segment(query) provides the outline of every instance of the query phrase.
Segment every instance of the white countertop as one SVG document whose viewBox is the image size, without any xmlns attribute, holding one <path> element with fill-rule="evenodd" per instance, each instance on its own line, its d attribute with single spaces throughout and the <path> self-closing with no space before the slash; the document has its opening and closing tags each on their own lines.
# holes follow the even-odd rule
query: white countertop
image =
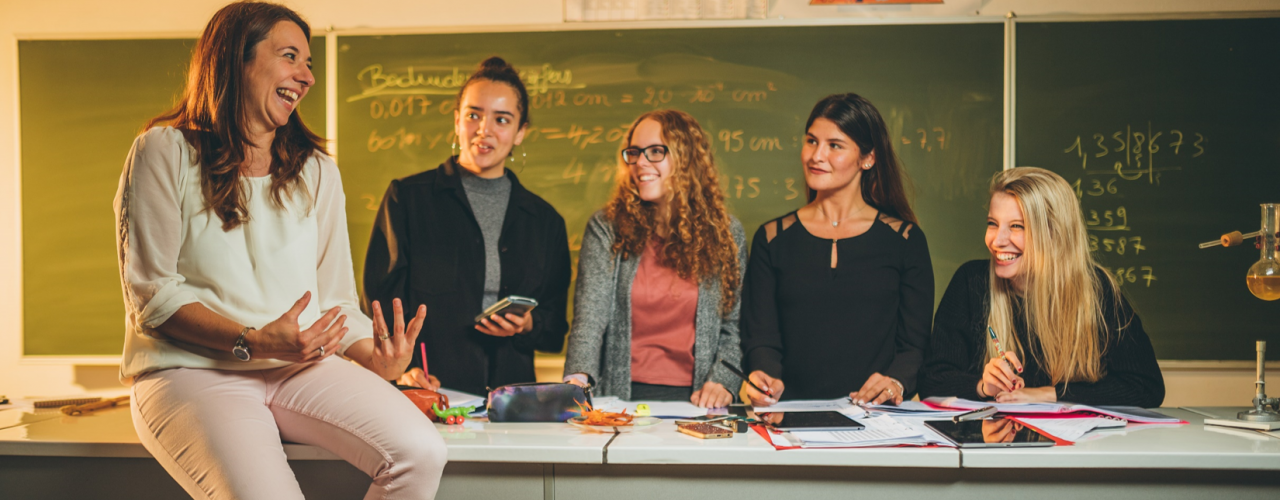
<svg viewBox="0 0 1280 500">
<path fill-rule="evenodd" d="M 1070 446 L 1047 448 L 957 450 L 952 448 L 886 448 L 795 450 L 778 451 L 752 430 L 727 439 L 702 440 L 676 432 L 672 420 L 620 435 L 587 432 L 559 423 L 500 424 L 475 422 L 465 426 L 436 425 L 449 448 L 449 460 L 457 462 L 558 463 L 610 464 L 766 465 L 971 468 L 1103 468 L 1280 470 L 1280 438 L 1259 432 L 1202 425 L 1203 415 L 1180 409 L 1160 409 L 1164 413 L 1189 421 L 1189 425 L 1131 430 Z M 0 424 L 8 422 L 16 424 L 0 430 L 0 455 L 146 458 L 150 456 L 137 439 L 128 408 L 114 408 L 88 416 L 69 417 L 53 412 L 35 413 L 18 409 L 0 410 Z M 336 456 L 318 447 L 288 443 L 284 449 L 291 460 L 339 460 Z M 1243 408 L 1196 409 L 1233 413 Z"/>
<path fill-rule="evenodd" d="M 1059 446 L 1047 448 L 971 449 L 962 451 L 962 466 L 966 468 L 1103 468 L 1158 469 L 1243 469 L 1280 470 L 1280 439 L 1254 432 L 1203 425 L 1204 415 L 1181 409 L 1163 408 L 1159 412 L 1186 420 L 1190 424 L 1173 427 L 1159 426 L 1145 428 L 1132 426 L 1122 435 L 1107 435 L 1098 439 L 1078 442 L 1073 446 Z"/>
<path fill-rule="evenodd" d="M 564 424 L 499 424 L 479 423 L 484 429 L 459 426 L 435 425 L 448 445 L 450 461 L 463 462 L 581 463 L 586 464 L 603 464 L 604 449 L 612 434 L 585 434 Z M 88 416 L 75 417 L 63 416 L 55 410 L 51 413 L 42 412 L 35 417 L 39 419 L 0 430 L 0 455 L 146 458 L 150 456 L 137 438 L 128 407 L 100 411 Z M 321 448 L 298 444 L 285 444 L 286 455 L 293 460 L 341 460 L 337 456 Z M 0 410 L 0 422 L 22 419 L 21 410 Z"/>
<path fill-rule="evenodd" d="M 740 465 L 744 464 L 891 467 L 932 467 L 955 468 L 959 466 L 959 452 L 953 448 L 888 448 L 777 450 L 753 430 L 737 434 L 733 438 L 713 439 L 701 439 L 678 433 L 673 420 L 666 420 L 659 424 L 620 435 L 608 446 L 607 458 L 608 464 L 667 464 Z"/>
</svg>

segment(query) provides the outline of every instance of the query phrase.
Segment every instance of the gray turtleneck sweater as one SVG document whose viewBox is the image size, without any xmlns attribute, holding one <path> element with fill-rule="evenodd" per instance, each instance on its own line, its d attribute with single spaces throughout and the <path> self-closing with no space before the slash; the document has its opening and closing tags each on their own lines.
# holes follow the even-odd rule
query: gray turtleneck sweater
<svg viewBox="0 0 1280 500">
<path fill-rule="evenodd" d="M 481 310 L 485 309 L 499 300 L 498 294 L 501 286 L 501 266 L 499 248 L 499 241 L 511 191 L 511 180 L 505 176 L 493 179 L 481 178 L 464 169 L 459 169 L 462 183 L 469 203 L 483 235 L 485 251 L 485 279 Z"/>
</svg>

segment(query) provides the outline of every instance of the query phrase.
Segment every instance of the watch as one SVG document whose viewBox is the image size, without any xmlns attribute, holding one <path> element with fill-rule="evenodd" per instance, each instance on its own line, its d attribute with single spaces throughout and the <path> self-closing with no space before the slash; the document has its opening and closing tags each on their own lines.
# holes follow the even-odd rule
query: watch
<svg viewBox="0 0 1280 500">
<path fill-rule="evenodd" d="M 245 340 L 247 333 L 255 328 L 246 325 L 241 331 L 239 336 L 236 341 L 232 350 L 235 357 L 241 361 L 246 362 L 251 360 L 251 354 Z"/>
</svg>

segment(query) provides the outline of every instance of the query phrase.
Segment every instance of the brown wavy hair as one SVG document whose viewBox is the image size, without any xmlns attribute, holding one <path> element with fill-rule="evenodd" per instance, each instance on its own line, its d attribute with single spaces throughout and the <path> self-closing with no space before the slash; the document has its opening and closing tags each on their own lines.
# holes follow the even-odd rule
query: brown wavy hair
<svg viewBox="0 0 1280 500">
<path fill-rule="evenodd" d="M 893 147 L 886 124 L 878 111 L 870 101 L 856 93 L 829 95 L 818 102 L 813 109 L 805 125 L 805 131 L 809 130 L 817 118 L 825 118 L 836 124 L 843 133 L 854 141 L 863 154 L 876 153 L 873 167 L 863 172 L 860 185 L 863 201 L 882 212 L 905 221 L 919 224 L 907 195 L 909 180 Z M 812 202 L 816 197 L 816 192 L 808 189 L 808 201 Z"/>
<path fill-rule="evenodd" d="M 218 215 L 225 232 L 248 222 L 247 191 L 241 181 L 240 167 L 246 162 L 251 144 L 247 136 L 245 111 L 242 104 L 246 66 L 254 57 L 256 48 L 279 22 L 288 21 L 297 24 L 310 40 L 310 26 L 294 11 L 281 5 L 258 2 L 235 2 L 220 9 L 207 24 L 194 50 L 183 95 L 175 107 L 148 121 L 145 130 L 163 123 L 182 131 L 187 141 L 195 150 L 200 160 L 201 186 L 207 209 Z M 301 187 L 301 173 L 306 162 L 316 153 L 325 153 L 323 139 L 305 126 L 296 107 L 286 125 L 277 129 L 270 149 L 272 157 L 270 168 L 272 201 L 283 208 L 285 198 L 296 192 L 307 195 Z"/>
<path fill-rule="evenodd" d="M 667 212 L 665 219 L 658 220 L 657 205 L 642 200 L 630 174 L 630 168 L 620 159 L 614 195 L 606 205 L 605 214 L 612 224 L 616 237 L 611 250 L 625 259 L 640 255 L 657 234 L 666 234 L 658 253 L 661 264 L 675 270 L 682 279 L 696 279 L 699 283 L 718 277 L 722 298 L 720 306 L 722 315 L 728 314 L 737 300 L 741 280 L 737 245 L 731 232 L 731 220 L 725 205 L 709 136 L 693 117 L 681 111 L 665 109 L 645 113 L 635 120 L 624 137 L 620 150 L 628 147 L 637 125 L 651 119 L 661 125 L 663 141 L 669 151 L 667 157 L 671 164 L 671 173 L 664 181 Z"/>
</svg>

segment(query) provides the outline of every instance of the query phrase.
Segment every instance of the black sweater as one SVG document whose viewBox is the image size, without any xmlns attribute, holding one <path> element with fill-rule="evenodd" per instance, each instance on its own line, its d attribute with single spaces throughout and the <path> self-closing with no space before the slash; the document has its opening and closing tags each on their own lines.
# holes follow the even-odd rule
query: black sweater
<svg viewBox="0 0 1280 500">
<path fill-rule="evenodd" d="M 381 301 L 387 324 L 391 325 L 391 299 L 401 297 L 407 317 L 422 303 L 429 307 L 418 341 L 426 345 L 430 373 L 437 376 L 444 387 L 482 395 L 489 389 L 508 384 L 535 381 L 534 350 L 560 352 L 567 331 L 566 306 L 571 269 L 565 222 L 552 206 L 523 187 L 510 169 L 505 172 L 512 185 L 498 244 L 501 270 L 499 296 L 518 295 L 535 298 L 540 305 L 532 312 L 533 330 L 507 338 L 489 336 L 474 329 L 474 317 L 480 313 L 485 282 L 486 255 L 483 235 L 464 190 L 454 157 L 438 168 L 392 181 L 379 208 L 364 267 L 365 312 L 373 299 Z M 421 367 L 420 351 L 415 345 L 412 366 Z"/>
<path fill-rule="evenodd" d="M 1119 405 L 1157 407 L 1162 404 L 1165 392 L 1163 380 L 1152 346 L 1140 319 L 1122 296 L 1119 301 L 1104 288 L 1102 299 L 1106 338 L 1102 362 L 1105 376 L 1096 382 L 1074 382 L 1054 385 L 1036 361 L 1041 347 L 1032 341 L 1024 321 L 1015 321 L 1017 338 L 1029 355 L 1020 358 L 1024 367 L 1023 377 L 1027 387 L 1055 386 L 1058 401 L 1095 405 Z M 977 386 L 988 358 L 987 301 L 989 294 L 989 260 L 974 260 L 961 266 L 949 284 L 935 317 L 933 334 L 925 365 L 920 374 L 920 397 L 955 396 L 978 400 Z"/>
<path fill-rule="evenodd" d="M 832 240 L 814 237 L 798 220 L 785 229 L 778 225 L 776 236 L 768 242 L 766 227 L 780 221 L 766 222 L 755 234 L 744 283 L 741 327 L 743 352 L 747 371 L 761 370 L 787 384 L 782 399 L 827 399 L 845 396 L 860 389 L 871 374 L 878 372 L 902 382 L 908 398 L 915 392 L 916 378 L 927 343 L 934 296 L 934 282 L 927 242 L 918 225 L 903 223 L 899 232 L 877 217 L 868 231 L 858 236 L 837 240 L 838 268 L 830 268 Z"/>
</svg>

